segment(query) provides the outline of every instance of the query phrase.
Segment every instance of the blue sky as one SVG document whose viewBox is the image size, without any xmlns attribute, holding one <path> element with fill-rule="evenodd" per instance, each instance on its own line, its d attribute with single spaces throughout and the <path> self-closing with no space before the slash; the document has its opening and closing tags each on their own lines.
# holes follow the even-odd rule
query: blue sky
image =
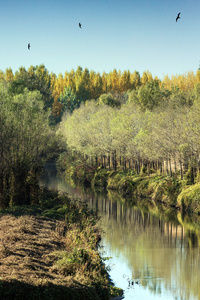
<svg viewBox="0 0 200 300">
<path fill-rule="evenodd" d="M 141 1 L 137 0 L 55 0 L 0 0 L 0 20 L 1 24 L 0 37 L 0 69 L 4 71 L 10 66 L 14 72 L 22 66 L 27 68 L 31 65 L 37 65 L 44 64 L 49 71 L 57 74 L 75 69 L 79 66 L 102 73 L 103 71 L 108 72 L 114 69 L 121 70 L 139 71 L 141 75 L 144 71 L 148 70 L 154 75 L 162 79 L 164 75 L 174 75 L 192 71 L 196 73 L 200 63 L 200 1 L 194 0 L 145 0 Z M 181 12 L 181 19 L 176 23 L 177 12 Z M 31 45 L 30 51 L 26 48 L 29 41 Z M 82 22 L 82 30 L 78 26 L 78 22 Z"/>
</svg>

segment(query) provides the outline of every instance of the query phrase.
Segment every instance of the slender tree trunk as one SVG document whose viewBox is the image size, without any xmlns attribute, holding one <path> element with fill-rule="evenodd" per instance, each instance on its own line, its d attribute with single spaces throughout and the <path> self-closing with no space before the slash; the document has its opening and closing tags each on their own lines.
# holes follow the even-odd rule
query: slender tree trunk
<svg viewBox="0 0 200 300">
<path fill-rule="evenodd" d="M 170 177 L 172 177 L 172 172 L 171 163 L 171 159 L 169 159 L 169 163 L 170 173 Z"/>
<path fill-rule="evenodd" d="M 176 161 L 174 158 L 174 162 L 175 172 L 176 175 L 177 170 Z"/>
<path fill-rule="evenodd" d="M 110 171 L 110 166 L 111 168 L 110 163 L 110 154 L 108 157 L 108 165 Z"/>
<path fill-rule="evenodd" d="M 104 168 L 106 168 L 106 156 L 104 154 L 103 158 L 104 164 Z"/>
<path fill-rule="evenodd" d="M 114 169 L 114 156 L 113 152 L 111 157 L 112 165 L 112 169 Z"/>
<path fill-rule="evenodd" d="M 194 184 L 194 167 L 191 167 L 191 184 Z"/>
<path fill-rule="evenodd" d="M 140 161 L 138 161 L 137 164 L 138 170 L 137 174 L 140 174 Z"/>
<path fill-rule="evenodd" d="M 160 174 L 162 174 L 162 162 L 159 162 L 159 166 Z"/>
<path fill-rule="evenodd" d="M 180 175 L 182 181 L 183 179 L 183 172 L 181 160 L 179 161 L 180 165 Z"/>
<path fill-rule="evenodd" d="M 117 162 L 116 151 L 115 149 L 114 158 L 114 166 L 116 172 L 117 169 Z"/>
<path fill-rule="evenodd" d="M 157 160 L 156 172 L 158 172 L 159 168 L 159 160 L 157 159 Z"/>
<path fill-rule="evenodd" d="M 103 162 L 103 155 L 101 155 L 101 163 L 102 167 L 104 167 Z"/>
<path fill-rule="evenodd" d="M 147 161 L 147 173 L 149 177 L 149 161 Z"/>
<path fill-rule="evenodd" d="M 123 156 L 123 169 L 126 170 L 126 160 Z"/>
<path fill-rule="evenodd" d="M 131 162 L 130 158 L 128 162 L 129 167 L 129 171 L 131 168 Z"/>
<path fill-rule="evenodd" d="M 139 172 L 139 165 L 138 161 L 136 162 L 135 163 L 135 168 L 138 176 Z"/>
<path fill-rule="evenodd" d="M 132 163 L 132 169 L 135 169 L 134 162 L 133 158 L 131 159 Z"/>
<path fill-rule="evenodd" d="M 167 176 L 169 174 L 168 165 L 168 160 L 166 160 L 166 170 Z"/>
<path fill-rule="evenodd" d="M 165 162 L 163 160 L 162 167 L 162 173 L 164 176 L 165 170 Z"/>
</svg>

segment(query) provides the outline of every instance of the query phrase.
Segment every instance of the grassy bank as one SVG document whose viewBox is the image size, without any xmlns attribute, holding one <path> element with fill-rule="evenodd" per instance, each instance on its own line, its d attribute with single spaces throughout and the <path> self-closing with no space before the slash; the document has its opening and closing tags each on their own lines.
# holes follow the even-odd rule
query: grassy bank
<svg viewBox="0 0 200 300">
<path fill-rule="evenodd" d="M 82 164 L 79 165 L 71 165 L 65 172 L 67 179 L 72 178 L 73 180 L 88 184 L 95 187 L 103 187 L 109 189 L 116 190 L 123 195 L 137 195 L 150 198 L 156 203 L 162 203 L 165 205 L 177 208 L 184 212 L 200 214 L 200 183 L 197 177 L 195 184 L 191 184 L 190 177 L 187 173 L 183 181 L 177 176 L 171 177 L 168 175 L 162 175 L 155 173 L 148 175 L 142 170 L 139 176 L 136 172 L 128 170 L 114 171 L 100 167 L 96 168 L 90 168 Z"/>
<path fill-rule="evenodd" d="M 89 209 L 86 203 L 72 200 L 66 195 L 60 195 L 55 191 L 41 190 L 40 195 L 39 205 L 17 206 L 0 211 L 0 256 L 1 260 L 0 267 L 0 299 L 28 299 L 41 299 L 108 299 L 122 292 L 110 285 L 109 276 L 102 259 L 99 254 L 97 246 L 100 238 L 100 232 L 97 224 L 98 218 L 97 213 Z"/>
</svg>

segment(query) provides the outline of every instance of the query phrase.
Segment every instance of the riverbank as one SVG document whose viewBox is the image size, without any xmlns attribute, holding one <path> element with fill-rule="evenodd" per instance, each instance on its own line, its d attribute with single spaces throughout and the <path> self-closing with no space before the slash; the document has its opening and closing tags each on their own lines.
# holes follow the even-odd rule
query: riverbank
<svg viewBox="0 0 200 300">
<path fill-rule="evenodd" d="M 199 175 L 194 184 L 190 184 L 190 174 L 185 174 L 185 178 L 182 180 L 177 176 L 170 177 L 169 175 L 161 175 L 157 173 L 153 173 L 148 175 L 142 171 L 139 175 L 135 172 L 131 170 L 114 171 L 100 167 L 96 168 L 88 168 L 83 166 L 77 169 L 70 166 L 65 172 L 68 179 L 71 178 L 76 181 L 76 180 L 88 185 L 96 187 L 101 187 L 112 190 L 116 190 L 123 195 L 137 195 L 141 197 L 147 197 L 157 203 L 162 203 L 167 206 L 173 207 L 178 209 L 182 212 L 200 214 L 200 186 Z"/>
<path fill-rule="evenodd" d="M 97 213 L 89 209 L 86 203 L 72 200 L 66 195 L 53 191 L 41 189 L 39 205 L 29 205 L 17 206 L 4 210 L 0 210 L 0 255 L 1 259 L 0 270 L 0 297 L 2 300 L 9 299 L 27 299 L 27 294 L 30 299 L 92 299 L 108 299 L 118 294 L 121 294 L 121 290 L 113 287 L 110 283 L 109 276 L 103 261 L 98 252 L 98 243 L 100 239 L 100 230 L 97 223 L 98 219 Z"/>
</svg>

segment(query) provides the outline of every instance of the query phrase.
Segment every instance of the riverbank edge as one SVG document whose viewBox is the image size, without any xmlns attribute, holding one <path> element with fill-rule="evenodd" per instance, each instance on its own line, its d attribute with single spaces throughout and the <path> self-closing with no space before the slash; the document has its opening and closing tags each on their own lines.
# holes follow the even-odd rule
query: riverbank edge
<svg viewBox="0 0 200 300">
<path fill-rule="evenodd" d="M 110 190 L 115 190 L 126 196 L 138 196 L 150 199 L 154 201 L 154 203 L 162 203 L 167 206 L 175 208 L 185 213 L 200 215 L 200 183 L 198 177 L 194 184 L 190 184 L 190 180 L 186 177 L 183 181 L 177 176 L 161 175 L 163 174 L 153 173 L 148 175 L 143 171 L 139 175 L 132 171 L 126 170 L 117 171 L 106 169 L 101 167 L 95 168 L 93 170 L 85 168 L 82 172 L 79 170 L 67 167 L 65 171 L 65 174 L 68 179 L 72 179 L 80 182 L 86 185 L 90 185 L 93 187 L 101 187 Z"/>
<path fill-rule="evenodd" d="M 70 300 L 81 299 L 94 300 L 109 299 L 116 296 L 122 296 L 123 290 L 113 286 L 103 260 L 100 256 L 98 250 L 98 245 L 100 238 L 100 230 L 97 223 L 98 218 L 97 213 L 89 209 L 86 203 L 77 200 L 73 201 L 66 195 L 60 194 L 56 191 L 51 191 L 41 188 L 41 192 L 39 205 L 24 205 L 0 210 L 0 221 L 4 222 L 5 231 L 0 242 L 0 254 L 1 260 L 0 269 L 4 270 L 0 273 L 0 297 L 2 300 L 13 299 L 19 300 L 27 299 L 28 294 L 30 299 L 57 299 Z M 53 223 L 52 228 L 48 234 L 48 239 L 52 236 L 51 242 L 57 245 L 54 249 L 49 245 L 50 251 L 44 256 L 48 258 L 42 262 L 39 267 L 30 261 L 38 260 L 38 257 L 43 257 L 43 253 L 37 253 L 37 258 L 29 254 L 31 247 L 31 253 L 37 250 L 35 236 L 40 240 L 40 233 L 43 229 L 36 228 L 35 224 L 37 221 L 44 224 Z M 15 267 L 21 263 L 17 263 L 17 257 L 22 257 L 23 272 L 16 273 Z M 48 273 L 48 277 L 41 271 L 41 277 L 38 275 L 43 268 L 43 263 L 47 267 Z M 15 248 L 19 242 L 24 243 L 23 248 L 23 253 L 17 254 L 22 249 Z M 25 248 L 25 240 L 28 236 L 29 246 Z M 3 265 L 3 261 L 8 262 L 8 267 Z M 28 276 L 23 268 L 27 268 Z M 5 223 L 4 218 L 8 218 Z M 9 232 L 8 238 L 5 236 Z M 47 237 L 43 235 L 43 240 Z M 8 232 L 12 226 L 12 230 Z"/>
</svg>

